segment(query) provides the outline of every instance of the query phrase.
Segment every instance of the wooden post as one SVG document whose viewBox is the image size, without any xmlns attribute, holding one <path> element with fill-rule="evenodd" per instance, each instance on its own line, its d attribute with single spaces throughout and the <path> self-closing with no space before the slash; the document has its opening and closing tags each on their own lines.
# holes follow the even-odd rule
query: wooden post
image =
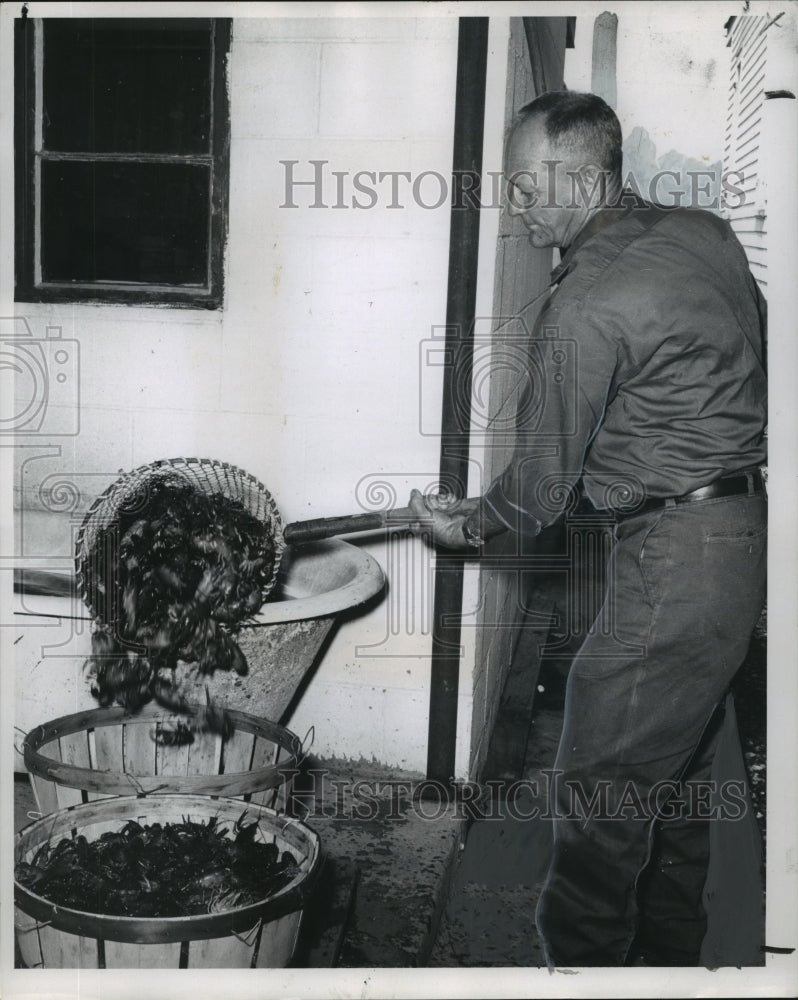
<svg viewBox="0 0 798 1000">
<path fill-rule="evenodd" d="M 593 93 L 603 98 L 614 109 L 617 103 L 616 70 L 617 32 L 618 19 L 616 14 L 605 11 L 597 17 L 594 24 L 593 39 L 591 88 Z"/>
</svg>

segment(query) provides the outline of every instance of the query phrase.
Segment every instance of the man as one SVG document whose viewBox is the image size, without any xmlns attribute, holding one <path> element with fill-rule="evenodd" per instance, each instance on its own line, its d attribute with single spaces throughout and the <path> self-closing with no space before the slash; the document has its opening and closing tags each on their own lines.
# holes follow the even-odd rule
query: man
<svg viewBox="0 0 798 1000">
<path fill-rule="evenodd" d="M 592 628 L 574 660 L 568 680 L 563 729 L 555 767 L 553 857 L 536 916 L 550 965 L 622 966 L 641 954 L 648 964 L 697 965 L 707 922 L 701 900 L 710 849 L 706 806 L 689 793 L 710 775 L 726 689 L 744 658 L 764 597 L 766 570 L 766 507 L 759 467 L 765 462 L 766 386 L 763 355 L 764 306 L 741 247 L 727 223 L 707 212 L 657 209 L 621 190 L 621 131 L 613 111 L 594 94 L 548 93 L 523 109 L 508 141 L 506 169 L 510 213 L 522 218 L 534 247 L 561 247 L 562 259 L 533 337 L 546 401 L 525 400 L 514 459 L 477 503 L 411 495 L 411 507 L 441 545 L 464 549 L 505 530 L 533 536 L 560 515 L 568 488 L 579 482 L 595 507 L 616 511 L 615 543 L 608 571 L 603 627 Z M 651 865 L 655 839 L 662 863 Z"/>
</svg>

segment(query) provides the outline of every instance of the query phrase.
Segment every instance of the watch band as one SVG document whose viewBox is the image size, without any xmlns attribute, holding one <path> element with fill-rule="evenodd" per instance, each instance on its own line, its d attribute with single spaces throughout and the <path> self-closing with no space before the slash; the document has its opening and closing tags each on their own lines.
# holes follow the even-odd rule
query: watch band
<svg viewBox="0 0 798 1000">
<path fill-rule="evenodd" d="M 466 518 L 463 523 L 462 529 L 465 540 L 468 545 L 476 548 L 481 547 L 484 543 L 484 541 L 478 532 L 475 532 L 470 526 L 468 518 Z"/>
</svg>

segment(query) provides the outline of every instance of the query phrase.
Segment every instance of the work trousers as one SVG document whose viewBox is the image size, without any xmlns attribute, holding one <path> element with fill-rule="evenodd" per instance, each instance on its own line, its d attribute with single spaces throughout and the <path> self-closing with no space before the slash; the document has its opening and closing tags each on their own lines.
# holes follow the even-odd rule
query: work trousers
<svg viewBox="0 0 798 1000">
<path fill-rule="evenodd" d="M 670 505 L 620 521 L 615 527 L 615 544 L 610 558 L 605 602 L 572 665 L 567 684 L 563 730 L 556 760 L 553 787 L 554 838 L 552 861 L 537 909 L 537 923 L 548 963 L 557 966 L 618 966 L 626 964 L 639 933 L 670 956 L 656 964 L 697 965 L 707 921 L 702 902 L 709 854 L 709 822 L 741 822 L 749 806 L 745 788 L 732 781 L 719 788 L 710 781 L 713 757 L 722 725 L 720 713 L 730 682 L 745 658 L 752 631 L 764 603 L 766 574 L 766 501 L 760 494 Z"/>
</svg>

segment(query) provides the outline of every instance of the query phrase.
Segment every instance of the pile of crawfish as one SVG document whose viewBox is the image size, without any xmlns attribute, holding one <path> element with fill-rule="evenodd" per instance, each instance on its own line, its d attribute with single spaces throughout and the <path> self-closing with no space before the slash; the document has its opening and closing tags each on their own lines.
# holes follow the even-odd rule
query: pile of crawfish
<svg viewBox="0 0 798 1000">
<path fill-rule="evenodd" d="M 218 826 L 214 816 L 204 823 L 187 820 L 177 823 L 143 825 L 129 820 L 118 832 L 108 831 L 92 842 L 82 835 L 64 838 L 54 845 L 43 845 L 29 862 L 17 862 L 15 877 L 22 886 L 58 905 L 85 912 L 128 917 L 176 917 L 219 912 L 256 903 L 276 894 L 299 874 L 298 862 L 289 851 L 281 852 L 275 844 L 256 841 L 257 822 L 242 824 L 243 814 L 234 826 L 235 837 L 228 837 L 226 828 Z"/>
<path fill-rule="evenodd" d="M 259 610 L 276 563 L 275 541 L 270 528 L 247 511 L 241 503 L 223 495 L 206 493 L 179 477 L 154 477 L 145 483 L 139 495 L 126 503 L 113 523 L 98 533 L 84 566 L 86 595 L 97 619 L 88 666 L 94 695 L 104 707 L 115 702 L 133 712 L 152 699 L 171 709 L 180 710 L 184 703 L 173 681 L 178 660 L 195 665 L 200 674 L 211 674 L 217 669 L 247 673 L 247 661 L 233 637 L 240 625 Z M 218 721 L 211 713 L 205 721 L 206 728 L 218 728 Z"/>
</svg>

